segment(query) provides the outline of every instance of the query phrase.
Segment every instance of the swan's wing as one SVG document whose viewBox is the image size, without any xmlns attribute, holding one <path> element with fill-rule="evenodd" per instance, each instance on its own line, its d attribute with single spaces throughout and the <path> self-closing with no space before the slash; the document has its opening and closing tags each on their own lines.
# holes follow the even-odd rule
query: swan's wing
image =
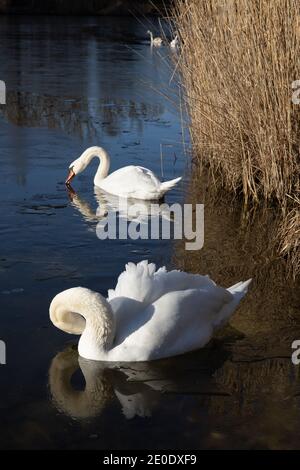
<svg viewBox="0 0 300 470">
<path fill-rule="evenodd" d="M 169 292 L 180 291 L 193 288 L 216 287 L 215 283 L 207 276 L 196 275 L 174 270 L 169 272 L 163 267 L 157 270 L 155 264 L 151 263 L 145 260 L 137 264 L 131 263 L 127 264 L 124 272 L 120 274 L 116 287 L 108 291 L 108 301 L 120 297 L 126 297 L 141 302 L 146 306 L 154 302 L 162 296 Z"/>
<path fill-rule="evenodd" d="M 137 166 L 128 166 L 119 169 L 107 176 L 101 183 L 101 187 L 102 187 L 109 192 L 119 194 L 123 193 L 128 197 L 137 197 L 137 195 L 147 194 L 149 196 L 152 192 L 154 197 L 156 197 L 160 187 L 160 182 L 153 172 L 143 167 Z"/>
<path fill-rule="evenodd" d="M 207 286 L 201 288 L 167 293 L 143 311 L 137 319 L 136 317 L 133 326 L 131 322 L 123 324 L 123 331 L 119 332 L 123 339 L 110 352 L 111 356 L 110 360 L 118 360 L 122 357 L 129 361 L 144 361 L 177 355 L 203 347 L 210 340 L 218 318 L 225 305 L 230 305 L 233 301 L 233 296 L 227 290 L 217 286 Z M 236 305 L 233 305 L 233 311 Z"/>
<path fill-rule="evenodd" d="M 143 303 L 148 297 L 153 288 L 154 275 L 156 268 L 155 264 L 143 261 L 137 264 L 135 264 L 130 262 L 126 264 L 125 269 L 119 276 L 115 289 L 110 289 L 108 292 L 108 302 L 117 297 L 125 297 L 136 300 Z"/>
<path fill-rule="evenodd" d="M 135 175 L 138 179 L 139 181 L 142 180 L 144 184 L 149 184 L 158 188 L 159 187 L 161 183 L 160 181 L 152 171 L 144 167 L 140 166 L 137 166 L 133 167 L 135 170 Z"/>
<path fill-rule="evenodd" d="M 217 286 L 207 286 L 201 288 L 169 293 L 157 300 L 154 304 L 154 314 L 144 331 L 145 335 L 142 341 L 148 343 L 152 349 L 149 352 L 152 357 L 157 357 L 177 355 L 203 347 L 210 339 L 212 336 L 216 319 L 218 315 L 225 305 L 229 304 L 233 299 L 232 295 L 225 289 Z"/>
</svg>

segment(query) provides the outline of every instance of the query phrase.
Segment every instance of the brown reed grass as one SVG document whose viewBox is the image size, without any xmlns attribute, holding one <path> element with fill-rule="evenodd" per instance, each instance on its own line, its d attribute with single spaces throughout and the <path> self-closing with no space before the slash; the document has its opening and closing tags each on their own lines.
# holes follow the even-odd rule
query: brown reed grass
<svg viewBox="0 0 300 470">
<path fill-rule="evenodd" d="M 211 168 L 215 175 L 221 176 L 222 186 L 242 197 L 246 203 L 266 201 L 277 205 L 282 212 L 284 221 L 280 232 L 281 252 L 292 256 L 296 271 L 299 272 L 299 237 L 295 241 L 295 234 L 299 228 L 299 166 L 300 120 L 300 105 L 292 102 L 293 89 L 291 84 L 300 77 L 300 9 L 298 0 L 175 0 L 174 11 L 175 28 L 180 33 L 181 45 L 178 61 L 178 67 L 184 87 L 184 97 L 190 119 L 190 134 L 196 159 Z"/>
</svg>

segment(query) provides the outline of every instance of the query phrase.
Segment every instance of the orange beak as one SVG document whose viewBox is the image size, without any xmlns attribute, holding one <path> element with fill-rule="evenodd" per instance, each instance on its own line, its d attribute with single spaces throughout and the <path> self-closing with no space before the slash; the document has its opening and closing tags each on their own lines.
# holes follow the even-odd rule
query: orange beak
<svg viewBox="0 0 300 470">
<path fill-rule="evenodd" d="M 66 185 L 69 185 L 71 181 L 75 176 L 75 174 L 72 168 L 71 168 L 69 172 L 68 176 L 65 182 Z"/>
</svg>

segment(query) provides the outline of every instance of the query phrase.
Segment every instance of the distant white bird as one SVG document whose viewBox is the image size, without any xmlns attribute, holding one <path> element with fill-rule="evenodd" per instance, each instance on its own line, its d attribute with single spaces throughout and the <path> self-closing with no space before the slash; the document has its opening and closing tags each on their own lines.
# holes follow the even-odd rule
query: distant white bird
<svg viewBox="0 0 300 470">
<path fill-rule="evenodd" d="M 179 41 L 178 36 L 177 34 L 174 39 L 170 42 L 170 46 L 172 49 L 176 49 L 178 45 Z"/>
<path fill-rule="evenodd" d="M 162 46 L 163 41 L 162 38 L 158 37 L 153 38 L 153 33 L 149 30 L 148 29 L 147 34 L 151 35 L 150 36 L 151 44 L 151 46 L 158 47 Z"/>
</svg>

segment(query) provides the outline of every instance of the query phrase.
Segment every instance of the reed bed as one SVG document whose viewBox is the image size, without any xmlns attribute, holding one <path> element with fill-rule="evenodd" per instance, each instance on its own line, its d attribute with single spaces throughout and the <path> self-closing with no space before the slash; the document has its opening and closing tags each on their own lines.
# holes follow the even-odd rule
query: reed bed
<svg viewBox="0 0 300 470">
<path fill-rule="evenodd" d="M 300 97 L 292 86 L 293 82 L 300 79 L 300 6 L 297 0 L 174 0 L 174 25 L 180 35 L 181 43 L 177 67 L 180 72 L 184 90 L 184 98 L 190 118 L 189 128 L 195 157 L 198 162 L 209 166 L 225 188 L 242 197 L 247 204 L 266 202 L 276 206 L 282 212 L 283 222 L 279 232 L 281 252 L 292 257 L 295 268 L 299 273 L 299 236 L 295 238 L 295 233 L 299 233 L 299 155 L 300 133 L 300 106 L 294 98 Z"/>
</svg>

